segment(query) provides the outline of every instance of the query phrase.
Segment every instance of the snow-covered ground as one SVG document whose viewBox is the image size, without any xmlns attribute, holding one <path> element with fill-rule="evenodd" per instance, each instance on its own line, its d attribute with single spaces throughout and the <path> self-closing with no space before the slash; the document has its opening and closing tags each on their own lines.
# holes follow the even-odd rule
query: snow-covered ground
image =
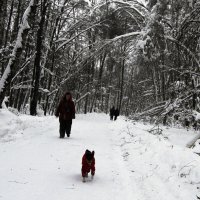
<svg viewBox="0 0 200 200">
<path fill-rule="evenodd" d="M 163 135 L 153 135 L 146 131 L 152 128 L 152 126 L 139 123 L 134 123 L 121 117 L 116 121 L 110 121 L 108 115 L 104 114 L 97 114 L 77 115 L 72 126 L 72 133 L 71 138 L 59 139 L 59 126 L 58 119 L 52 116 L 44 117 L 34 117 L 26 115 L 17 116 L 5 110 L 3 108 L 0 112 L 0 199 L 7 200 L 54 200 L 56 199 L 63 200 L 67 199 L 74 200 L 80 199 L 107 200 L 195 200 L 199 193 L 200 181 L 200 156 L 194 153 L 194 149 L 186 148 L 186 144 L 197 134 L 191 130 L 187 131 L 182 129 L 172 128 L 163 128 Z M 94 180 L 83 183 L 81 177 L 81 158 L 86 149 L 95 150 L 96 166 L 96 172 Z M 200 146 L 196 146 L 197 151 Z"/>
</svg>

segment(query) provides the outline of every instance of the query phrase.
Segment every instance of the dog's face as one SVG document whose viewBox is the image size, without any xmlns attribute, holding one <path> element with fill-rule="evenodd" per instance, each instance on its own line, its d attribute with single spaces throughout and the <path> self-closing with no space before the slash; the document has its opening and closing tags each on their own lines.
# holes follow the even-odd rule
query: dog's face
<svg viewBox="0 0 200 200">
<path fill-rule="evenodd" d="M 87 164 L 90 165 L 91 165 L 94 159 L 94 151 L 90 152 L 92 151 L 86 150 L 85 152 L 85 156 Z"/>
<path fill-rule="evenodd" d="M 90 166 L 92 164 L 92 160 L 88 160 L 86 159 L 87 162 Z"/>
</svg>

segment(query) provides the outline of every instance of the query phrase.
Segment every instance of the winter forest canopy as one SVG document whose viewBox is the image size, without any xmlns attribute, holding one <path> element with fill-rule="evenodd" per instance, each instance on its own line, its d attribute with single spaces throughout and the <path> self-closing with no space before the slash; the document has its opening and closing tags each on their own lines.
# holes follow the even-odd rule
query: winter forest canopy
<svg viewBox="0 0 200 200">
<path fill-rule="evenodd" d="M 36 115 L 38 110 L 42 110 L 45 115 L 54 113 L 55 108 L 60 98 L 66 90 L 71 91 L 76 104 L 77 111 L 85 113 L 95 111 L 107 112 L 113 104 L 120 109 L 120 113 L 130 116 L 134 114 L 135 117 L 153 119 L 158 116 L 165 123 L 170 123 L 170 119 L 177 119 L 182 123 L 188 120 L 191 121 L 200 108 L 199 80 L 200 54 L 200 0 L 151 0 L 147 1 L 127 0 L 0 0 L 0 105 L 4 106 L 7 100 L 7 105 L 21 112 L 28 112 L 32 115 Z"/>
</svg>

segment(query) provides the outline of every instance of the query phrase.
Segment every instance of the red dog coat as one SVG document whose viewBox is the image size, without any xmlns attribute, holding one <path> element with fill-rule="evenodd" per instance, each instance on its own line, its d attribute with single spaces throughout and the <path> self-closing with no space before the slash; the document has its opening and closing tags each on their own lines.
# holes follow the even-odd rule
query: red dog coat
<svg viewBox="0 0 200 200">
<path fill-rule="evenodd" d="M 88 150 L 86 150 L 86 151 L 82 158 L 82 177 L 87 177 L 87 175 L 91 170 L 91 174 L 94 175 L 95 173 L 95 163 L 94 152 L 95 151 L 91 152 Z"/>
</svg>

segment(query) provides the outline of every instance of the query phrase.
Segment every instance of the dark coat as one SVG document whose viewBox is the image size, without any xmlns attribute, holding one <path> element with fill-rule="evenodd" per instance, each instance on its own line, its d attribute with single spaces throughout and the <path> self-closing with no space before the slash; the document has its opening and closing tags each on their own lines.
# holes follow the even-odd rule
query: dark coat
<svg viewBox="0 0 200 200">
<path fill-rule="evenodd" d="M 59 120 L 61 121 L 65 120 L 63 121 L 68 121 L 74 119 L 75 119 L 75 106 L 73 100 L 72 102 L 72 97 L 70 93 L 71 98 L 68 100 L 66 100 L 66 94 L 70 94 L 68 93 L 66 93 L 61 100 L 56 110 L 55 116 L 56 114 L 57 118 L 59 115 Z"/>
</svg>

